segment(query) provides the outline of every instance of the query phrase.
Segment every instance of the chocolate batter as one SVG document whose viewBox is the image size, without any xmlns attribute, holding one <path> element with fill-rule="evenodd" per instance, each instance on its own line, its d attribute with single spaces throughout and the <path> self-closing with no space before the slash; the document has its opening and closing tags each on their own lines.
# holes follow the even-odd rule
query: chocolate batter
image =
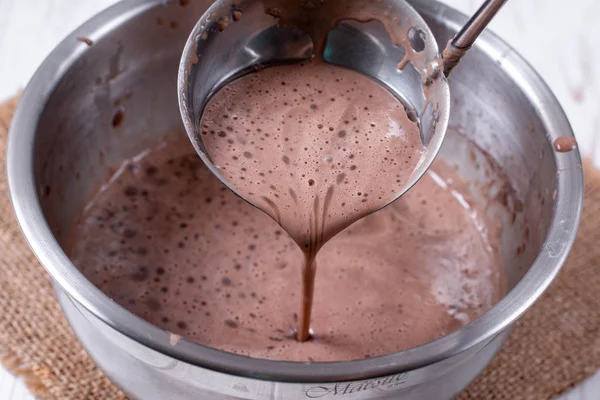
<svg viewBox="0 0 600 400">
<path fill-rule="evenodd" d="M 577 142 L 575 138 L 573 137 L 561 136 L 556 139 L 553 144 L 554 145 L 554 149 L 558 152 L 562 152 L 564 153 L 569 152 L 577 148 Z"/>
<path fill-rule="evenodd" d="M 332 239 L 318 254 L 319 276 L 316 284 L 313 320 L 314 339 L 302 344 L 293 337 L 298 321 L 297 307 L 302 290 L 298 277 L 298 261 L 302 254 L 297 245 L 276 222 L 229 191 L 207 170 L 186 139 L 181 142 L 163 144 L 143 157 L 128 162 L 91 200 L 73 231 L 69 254 L 87 277 L 119 304 L 152 323 L 173 333 L 173 344 L 182 336 L 214 348 L 249 356 L 281 360 L 314 361 L 348 360 L 387 354 L 422 344 L 457 329 L 489 309 L 504 293 L 502 265 L 498 255 L 499 239 L 481 211 L 475 207 L 450 167 L 440 162 L 407 194 L 390 206 L 359 221 Z"/>
<path fill-rule="evenodd" d="M 315 257 L 322 246 L 337 233 L 361 218 L 385 206 L 401 193 L 420 160 L 423 150 L 418 126 L 408 118 L 402 103 L 380 84 L 356 72 L 317 61 L 298 65 L 274 67 L 246 76 L 227 85 L 210 100 L 200 123 L 202 139 L 206 152 L 227 184 L 245 199 L 256 205 L 273 217 L 295 241 L 304 253 L 302 272 L 303 291 L 298 334 L 299 341 L 308 340 L 316 268 Z"/>
</svg>

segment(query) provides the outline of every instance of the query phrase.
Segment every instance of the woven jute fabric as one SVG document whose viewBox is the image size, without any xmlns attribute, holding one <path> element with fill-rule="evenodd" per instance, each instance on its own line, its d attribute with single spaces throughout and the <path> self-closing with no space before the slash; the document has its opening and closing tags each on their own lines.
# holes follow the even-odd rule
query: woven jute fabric
<svg viewBox="0 0 600 400">
<path fill-rule="evenodd" d="M 575 246 L 563 270 L 551 287 L 528 313 L 519 320 L 504 348 L 482 375 L 458 398 L 462 400 L 490 400 L 549 399 L 566 391 L 600 368 L 600 244 L 600 172 L 584 167 L 586 171 L 586 202 L 581 225 Z M 8 127 L 17 101 L 13 100 L 0 106 L 0 356 L 5 367 L 22 378 L 35 396 L 47 400 L 84 399 L 121 399 L 125 398 L 98 369 L 75 338 L 55 299 L 49 278 L 30 251 L 16 223 L 9 199 L 6 179 L 5 160 Z"/>
</svg>

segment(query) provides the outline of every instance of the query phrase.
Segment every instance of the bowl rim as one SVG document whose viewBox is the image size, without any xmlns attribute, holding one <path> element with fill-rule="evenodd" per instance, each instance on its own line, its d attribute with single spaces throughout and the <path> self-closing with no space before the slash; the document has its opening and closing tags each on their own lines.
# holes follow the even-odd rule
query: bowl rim
<svg viewBox="0 0 600 400">
<path fill-rule="evenodd" d="M 581 215 L 583 202 L 583 174 L 579 152 L 553 153 L 557 174 L 557 188 L 555 210 L 548 235 L 539 254 L 526 274 L 506 296 L 490 310 L 461 329 L 422 345 L 396 353 L 362 360 L 336 362 L 308 363 L 255 359 L 214 349 L 183 339 L 175 345 L 170 344 L 169 333 L 134 315 L 111 300 L 85 278 L 63 251 L 48 226 L 39 201 L 34 175 L 35 143 L 38 122 L 49 99 L 64 74 L 87 49 L 76 37 L 88 37 L 96 42 L 116 27 L 156 7 L 164 7 L 164 0 L 123 0 L 90 19 L 61 42 L 39 67 L 22 95 L 9 132 L 7 159 L 8 186 L 13 207 L 22 232 L 37 258 L 54 280 L 72 299 L 110 327 L 145 346 L 163 354 L 190 364 L 235 376 L 292 383 L 324 383 L 348 381 L 395 375 L 441 361 L 491 339 L 507 328 L 537 300 L 559 272 L 573 244 Z M 532 103 L 548 131 L 546 139 L 551 143 L 560 136 L 574 136 L 564 111 L 544 81 L 525 60 L 495 34 L 487 31 L 480 38 L 476 46 L 489 56 L 500 62 Z M 457 29 L 468 19 L 464 14 L 432 0 L 411 0 L 414 7 L 431 15 L 442 15 L 448 27 Z"/>
</svg>

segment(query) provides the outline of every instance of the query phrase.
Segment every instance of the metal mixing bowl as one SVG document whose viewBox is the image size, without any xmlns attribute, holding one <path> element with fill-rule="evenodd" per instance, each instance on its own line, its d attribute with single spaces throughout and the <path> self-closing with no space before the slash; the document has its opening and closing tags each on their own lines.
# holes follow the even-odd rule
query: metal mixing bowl
<svg viewBox="0 0 600 400">
<path fill-rule="evenodd" d="M 209 1 L 124 0 L 89 21 L 58 46 L 40 68 L 24 92 L 10 131 L 8 158 L 9 186 L 17 218 L 35 254 L 54 280 L 58 298 L 77 336 L 101 368 L 131 397 L 143 399 L 272 399 L 341 398 L 356 399 L 445 399 L 457 394 L 489 363 L 506 338 L 513 323 L 538 299 L 559 271 L 574 241 L 582 207 L 583 184 L 579 152 L 555 153 L 551 144 L 556 137 L 573 135 L 569 123 L 554 96 L 533 69 L 506 44 L 488 32 L 450 77 L 452 100 L 450 130 L 441 155 L 473 183 L 473 191 L 485 189 L 495 200 L 489 211 L 505 221 L 501 252 L 507 269 L 508 294 L 491 310 L 461 329 L 432 342 L 399 353 L 359 361 L 305 364 L 252 359 L 215 350 L 184 340 L 172 346 L 168 333 L 138 318 L 109 299 L 80 273 L 63 251 L 68 232 L 89 196 L 123 160 L 155 144 L 166 135 L 185 135 L 177 106 L 177 71 L 183 45 L 196 21 L 209 5 Z M 413 0 L 413 4 L 430 25 L 440 45 L 445 44 L 466 20 L 465 16 L 431 0 Z M 95 43 L 90 47 L 76 38 L 88 37 Z"/>
</svg>

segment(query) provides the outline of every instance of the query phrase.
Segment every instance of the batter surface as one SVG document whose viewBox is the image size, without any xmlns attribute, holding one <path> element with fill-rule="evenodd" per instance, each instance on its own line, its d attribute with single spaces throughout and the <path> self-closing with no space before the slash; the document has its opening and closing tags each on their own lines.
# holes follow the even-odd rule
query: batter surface
<svg viewBox="0 0 600 400">
<path fill-rule="evenodd" d="M 407 194 L 390 206 L 357 222 L 327 243 L 319 253 L 312 325 L 314 337 L 304 344 L 294 339 L 301 291 L 299 264 L 302 254 L 299 247 L 272 218 L 235 196 L 208 171 L 188 142 L 165 143 L 142 157 L 128 162 L 91 200 L 73 230 L 69 254 L 86 276 L 116 302 L 159 327 L 211 347 L 254 357 L 282 360 L 309 361 L 348 360 L 387 354 L 422 344 L 457 329 L 489 309 L 504 293 L 503 269 L 497 252 L 499 239 L 478 210 L 458 190 L 462 187 L 450 167 L 440 162 Z"/>
<path fill-rule="evenodd" d="M 205 109 L 200 124 L 202 142 L 207 154 L 221 177 L 232 189 L 275 219 L 299 246 L 304 255 L 297 262 L 302 272 L 302 294 L 299 303 L 298 340 L 308 340 L 314 291 L 314 281 L 318 268 L 315 261 L 320 248 L 336 234 L 361 218 L 381 208 L 402 193 L 421 158 L 423 146 L 417 124 L 409 119 L 402 103 L 384 87 L 375 81 L 354 71 L 316 60 L 311 62 L 264 69 L 230 82 L 213 96 Z"/>
</svg>

